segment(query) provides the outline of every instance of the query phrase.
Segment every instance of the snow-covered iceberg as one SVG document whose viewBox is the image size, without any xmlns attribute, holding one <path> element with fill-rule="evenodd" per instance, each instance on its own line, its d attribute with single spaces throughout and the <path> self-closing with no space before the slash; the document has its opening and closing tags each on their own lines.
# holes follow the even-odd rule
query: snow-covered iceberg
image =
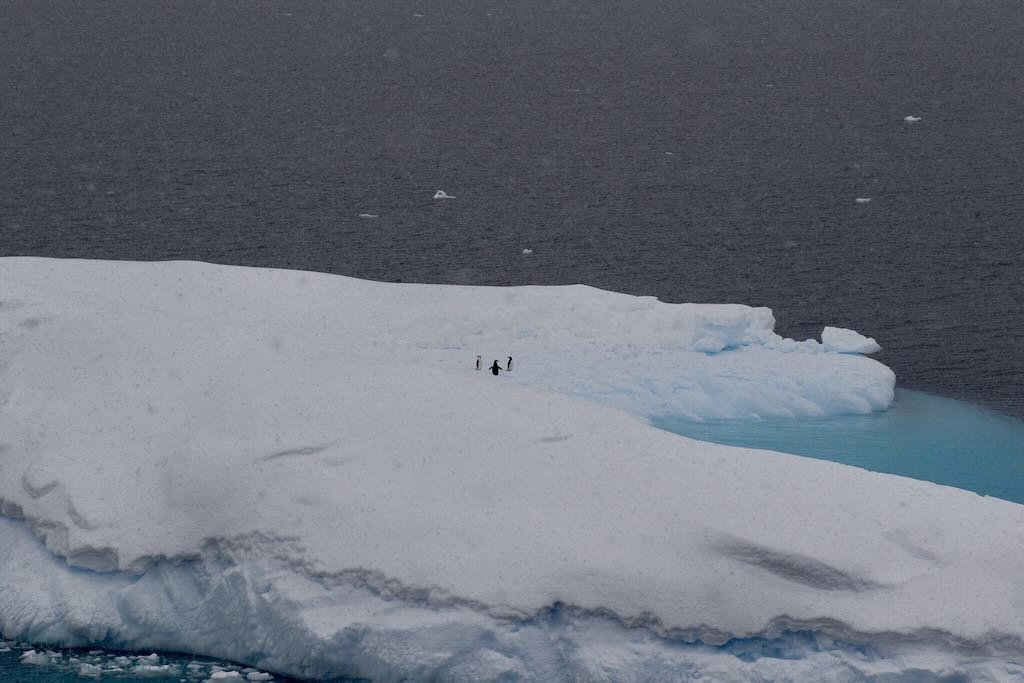
<svg viewBox="0 0 1024 683">
<path fill-rule="evenodd" d="M 737 306 L 673 305 L 581 287 L 495 288 L 384 284 L 318 274 L 180 263 L 144 264 L 0 258 L 0 537 L 0 630 L 6 637 L 201 653 L 303 677 L 484 679 L 510 676 L 537 680 L 674 678 L 685 664 L 679 642 L 714 644 L 801 630 L 900 655 L 838 664 L 867 672 L 929 667 L 1010 671 L 1024 654 L 1024 507 L 962 491 L 804 458 L 701 443 L 655 429 L 642 418 L 663 413 L 701 417 L 834 414 L 884 409 L 892 398 L 893 374 L 874 360 L 777 337 L 770 310 Z M 515 372 L 498 377 L 472 369 L 478 352 L 487 360 L 515 356 Z M 732 672 L 742 678 L 750 659 L 731 657 Z M 785 670 L 795 677 L 814 657 Z"/>
</svg>

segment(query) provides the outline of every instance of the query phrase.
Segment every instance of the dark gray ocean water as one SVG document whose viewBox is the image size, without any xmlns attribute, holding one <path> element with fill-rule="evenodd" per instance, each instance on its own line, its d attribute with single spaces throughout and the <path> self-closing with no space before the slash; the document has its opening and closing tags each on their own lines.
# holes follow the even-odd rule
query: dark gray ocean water
<svg viewBox="0 0 1024 683">
<path fill-rule="evenodd" d="M 130 259 L 186 259 L 327 271 L 382 280 L 499 285 L 581 283 L 673 301 L 732 302 L 771 306 L 783 334 L 804 339 L 829 323 L 876 336 L 903 386 L 964 398 L 1024 417 L 1024 106 L 1024 4 L 1018 1 L 687 1 L 683 0 L 287 2 L 133 2 L 3 2 L 0 6 L 0 254 Z M 438 188 L 457 198 L 433 201 Z"/>
</svg>

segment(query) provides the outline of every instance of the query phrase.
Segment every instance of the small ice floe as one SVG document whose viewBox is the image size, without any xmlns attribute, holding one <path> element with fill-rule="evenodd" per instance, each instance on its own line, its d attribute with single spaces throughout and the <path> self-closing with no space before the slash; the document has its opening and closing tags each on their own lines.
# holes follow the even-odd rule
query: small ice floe
<svg viewBox="0 0 1024 683">
<path fill-rule="evenodd" d="M 426 15 L 418 13 L 414 13 L 413 16 L 418 18 L 422 18 Z"/>
<path fill-rule="evenodd" d="M 533 250 L 528 248 L 524 248 L 521 253 L 524 255 L 529 255 L 533 254 Z"/>
<path fill-rule="evenodd" d="M 164 678 L 177 677 L 178 669 L 169 664 L 160 665 L 150 664 L 137 664 L 130 669 L 129 673 L 134 676 L 142 678 Z"/>
<path fill-rule="evenodd" d="M 20 663 L 25 665 L 46 666 L 49 662 L 49 658 L 45 652 L 38 652 L 33 649 L 23 653 L 20 658 Z"/>
<path fill-rule="evenodd" d="M 869 197 L 857 197 L 855 200 L 856 203 L 861 204 L 865 204 L 871 202 L 871 198 Z"/>
<path fill-rule="evenodd" d="M 361 213 L 357 216 L 362 219 L 375 219 L 379 217 L 379 215 L 370 213 Z"/>
<path fill-rule="evenodd" d="M 914 116 L 912 115 L 907 115 L 909 116 L 905 116 L 903 120 L 908 123 L 914 123 L 918 122 L 922 120 L 921 117 Z"/>
<path fill-rule="evenodd" d="M 222 670 L 213 672 L 207 680 L 208 683 L 214 681 L 242 681 L 246 680 L 241 674 L 240 672 L 232 670 Z"/>
<path fill-rule="evenodd" d="M 78 675 L 79 677 L 88 678 L 100 678 L 103 674 L 103 667 L 99 665 L 87 663 L 79 663 Z"/>
<path fill-rule="evenodd" d="M 455 199 L 455 196 L 447 194 L 444 190 L 437 190 L 433 197 L 435 200 L 440 199 Z"/>
<path fill-rule="evenodd" d="M 675 153 L 670 151 L 665 151 L 664 154 L 670 156 L 675 156 Z"/>
</svg>

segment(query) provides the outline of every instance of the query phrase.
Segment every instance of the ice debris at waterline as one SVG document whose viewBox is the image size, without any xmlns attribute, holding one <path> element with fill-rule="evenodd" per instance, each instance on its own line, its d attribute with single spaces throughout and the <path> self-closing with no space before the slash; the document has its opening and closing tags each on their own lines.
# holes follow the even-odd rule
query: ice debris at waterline
<svg viewBox="0 0 1024 683">
<path fill-rule="evenodd" d="M 0 258 L 0 558 L 0 631 L 9 638 L 143 651 L 195 652 L 299 677 L 363 676 L 375 679 L 667 679 L 701 669 L 699 656 L 675 646 L 683 640 L 708 646 L 802 631 L 876 654 L 859 660 L 819 657 L 834 674 L 922 671 L 1005 678 L 1024 654 L 1024 507 L 941 486 L 810 459 L 698 442 L 651 427 L 643 417 L 667 413 L 695 417 L 864 413 L 889 406 L 893 373 L 870 358 L 776 336 L 770 310 L 736 305 L 675 305 L 578 286 L 501 288 L 384 284 L 319 274 L 182 263 L 132 263 Z M 794 661 L 734 658 L 736 678 L 806 676 L 812 654 Z M 473 369 L 474 356 L 517 358 L 517 373 L 496 378 Z"/>
<path fill-rule="evenodd" d="M 15 642 L 6 643 L 0 639 L 0 681 L 64 681 L 68 680 L 131 681 L 158 679 L 199 682 L 216 681 L 237 681 L 247 683 L 281 680 L 270 673 L 253 668 L 190 656 L 159 655 L 155 653 L 140 655 L 124 652 L 111 652 L 94 649 L 34 649 L 31 645 Z"/>
</svg>

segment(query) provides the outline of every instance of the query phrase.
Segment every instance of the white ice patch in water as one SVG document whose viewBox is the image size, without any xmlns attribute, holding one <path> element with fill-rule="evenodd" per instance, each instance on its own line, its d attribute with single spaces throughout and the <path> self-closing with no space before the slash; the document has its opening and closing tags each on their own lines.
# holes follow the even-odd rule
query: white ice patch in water
<svg viewBox="0 0 1024 683">
<path fill-rule="evenodd" d="M 457 198 L 453 195 L 448 194 L 443 190 L 437 190 L 432 198 L 437 199 L 454 199 Z"/>
<path fill-rule="evenodd" d="M 909 116 L 905 116 L 903 120 L 908 123 L 914 123 L 919 122 L 923 119 L 920 117 L 915 116 L 911 115 L 907 115 Z"/>
<path fill-rule="evenodd" d="M 77 673 L 79 677 L 96 678 L 100 678 L 104 672 L 103 666 L 84 662 L 79 664 L 79 667 Z"/>
<path fill-rule="evenodd" d="M 50 662 L 50 657 L 44 652 L 34 650 L 30 650 L 22 654 L 20 660 L 21 664 L 37 666 L 47 666 Z"/>
</svg>

